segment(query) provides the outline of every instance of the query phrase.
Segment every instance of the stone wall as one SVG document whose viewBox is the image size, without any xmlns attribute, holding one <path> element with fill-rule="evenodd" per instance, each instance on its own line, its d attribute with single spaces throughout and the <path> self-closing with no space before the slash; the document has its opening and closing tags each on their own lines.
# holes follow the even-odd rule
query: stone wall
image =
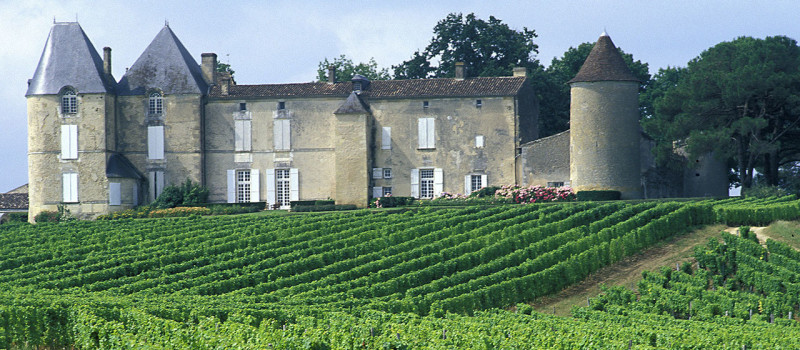
<svg viewBox="0 0 800 350">
<path fill-rule="evenodd" d="M 522 146 L 521 157 L 522 165 L 522 179 L 521 184 L 530 185 L 547 186 L 548 183 L 557 182 L 561 182 L 566 185 L 570 184 L 570 170 L 569 166 L 570 162 L 569 152 L 570 130 L 521 145 Z"/>
</svg>

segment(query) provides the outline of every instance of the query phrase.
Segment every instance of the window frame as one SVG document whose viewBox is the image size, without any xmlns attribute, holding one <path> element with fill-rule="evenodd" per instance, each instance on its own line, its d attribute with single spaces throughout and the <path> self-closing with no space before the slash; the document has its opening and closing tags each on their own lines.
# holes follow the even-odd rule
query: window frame
<svg viewBox="0 0 800 350">
<path fill-rule="evenodd" d="M 70 171 L 62 173 L 62 203 L 79 203 L 78 189 L 79 183 L 78 173 L 73 171 Z"/>
<path fill-rule="evenodd" d="M 382 174 L 384 179 L 391 179 L 392 177 L 392 169 L 390 168 L 383 168 L 383 174 Z"/>
<path fill-rule="evenodd" d="M 62 91 L 60 104 L 61 110 L 62 115 L 76 115 L 78 112 L 78 108 L 77 93 L 75 89 L 71 88 L 67 88 Z"/>
<path fill-rule="evenodd" d="M 236 169 L 236 203 L 247 203 L 251 201 L 251 176 L 252 174 L 250 169 Z"/>
<path fill-rule="evenodd" d="M 148 95 L 148 115 L 152 115 L 155 116 L 163 114 L 163 93 L 156 91 L 152 92 Z"/>
</svg>

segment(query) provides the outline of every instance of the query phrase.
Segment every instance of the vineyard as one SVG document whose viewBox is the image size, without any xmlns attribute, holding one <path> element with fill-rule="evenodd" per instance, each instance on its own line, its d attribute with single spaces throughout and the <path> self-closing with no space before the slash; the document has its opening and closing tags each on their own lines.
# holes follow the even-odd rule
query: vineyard
<svg viewBox="0 0 800 350">
<path fill-rule="evenodd" d="M 568 319 L 536 313 L 526 303 L 558 291 L 604 267 L 664 240 L 708 224 L 761 225 L 777 220 L 800 219 L 800 202 L 793 197 L 762 199 L 736 199 L 675 202 L 583 202 L 443 208 L 429 207 L 390 211 L 361 211 L 278 216 L 240 215 L 234 216 L 139 219 L 43 224 L 12 224 L 0 226 L 0 348 L 161 349 L 463 349 L 590 348 L 800 348 L 800 329 L 796 320 L 800 301 L 800 253 L 781 243 L 767 240 L 765 247 L 747 238 L 726 234 L 696 250 L 697 264 L 645 273 L 637 292 L 611 287 Z"/>
</svg>

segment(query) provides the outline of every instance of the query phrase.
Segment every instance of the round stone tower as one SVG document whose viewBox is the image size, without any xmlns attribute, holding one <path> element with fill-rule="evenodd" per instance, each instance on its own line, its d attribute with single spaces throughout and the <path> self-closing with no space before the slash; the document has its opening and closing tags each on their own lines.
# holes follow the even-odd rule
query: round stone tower
<svg viewBox="0 0 800 350">
<path fill-rule="evenodd" d="M 571 185 L 576 191 L 591 190 L 611 190 L 620 191 L 623 199 L 642 198 L 640 167 L 640 138 L 638 93 L 639 81 L 630 71 L 609 36 L 604 32 L 598 40 L 577 75 L 569 82 L 571 90 L 570 117 L 570 171 Z"/>
</svg>

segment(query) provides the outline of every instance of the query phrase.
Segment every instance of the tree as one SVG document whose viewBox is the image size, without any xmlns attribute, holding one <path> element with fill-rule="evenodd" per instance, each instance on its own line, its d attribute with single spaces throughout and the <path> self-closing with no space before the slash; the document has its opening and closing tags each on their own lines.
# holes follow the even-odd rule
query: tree
<svg viewBox="0 0 800 350">
<path fill-rule="evenodd" d="M 538 51 L 538 46 L 532 41 L 536 36 L 535 31 L 524 28 L 520 31 L 514 30 L 497 18 L 490 16 L 488 21 L 477 19 L 473 13 L 466 15 L 451 13 L 434 27 L 434 36 L 428 46 L 421 52 L 416 50 L 411 59 L 393 67 L 395 79 L 415 79 L 439 77 L 453 77 L 455 73 L 455 62 L 464 62 L 467 76 L 511 76 L 513 67 L 519 66 L 534 69 L 540 65 L 534 56 Z M 430 62 L 439 62 L 435 67 Z"/>
<path fill-rule="evenodd" d="M 387 68 L 379 68 L 373 57 L 366 63 L 362 63 L 354 64 L 352 60 L 343 55 L 330 61 L 326 57 L 318 66 L 318 71 L 317 82 L 328 82 L 328 67 L 332 65 L 336 68 L 336 81 L 350 81 L 355 74 L 359 74 L 370 80 L 388 80 L 392 78 Z"/>
<path fill-rule="evenodd" d="M 540 101 L 540 113 L 539 124 L 540 136 L 547 136 L 567 130 L 569 126 L 570 88 L 567 82 L 575 77 L 594 46 L 594 43 L 582 43 L 576 48 L 570 47 L 561 58 L 554 58 L 540 79 L 545 79 L 544 88 L 537 89 Z M 619 51 L 632 73 L 642 82 L 640 86 L 640 93 L 644 94 L 650 82 L 648 64 L 634 59 L 632 55 L 626 53 L 618 47 Z"/>
<path fill-rule="evenodd" d="M 225 73 L 226 72 L 230 74 L 232 78 L 233 74 L 234 76 L 235 71 L 231 69 L 231 65 L 230 64 L 222 63 L 218 63 L 217 66 L 217 72 Z"/>
<path fill-rule="evenodd" d="M 746 188 L 751 187 L 755 168 L 759 168 L 766 178 L 768 185 L 779 185 L 780 167 L 798 160 L 798 139 L 800 135 L 800 48 L 795 40 L 782 36 L 761 39 L 742 37 L 715 45 L 690 62 L 685 70 L 678 73 L 677 82 L 654 101 L 655 114 L 643 122 L 646 131 L 661 143 L 659 151 L 666 152 L 671 144 L 685 145 L 691 157 L 713 152 L 720 159 L 733 161 L 739 183 Z"/>
</svg>

